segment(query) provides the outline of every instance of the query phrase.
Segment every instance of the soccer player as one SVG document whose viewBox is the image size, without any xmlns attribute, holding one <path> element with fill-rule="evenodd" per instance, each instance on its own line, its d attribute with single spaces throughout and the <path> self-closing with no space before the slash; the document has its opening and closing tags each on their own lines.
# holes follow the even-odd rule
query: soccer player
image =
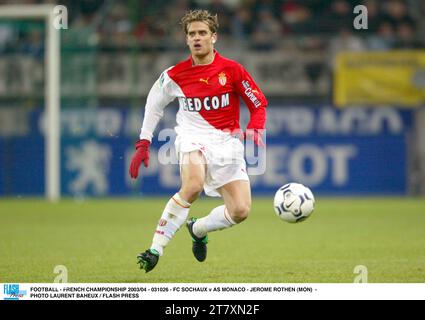
<svg viewBox="0 0 425 320">
<path fill-rule="evenodd" d="M 244 221 L 248 216 L 251 206 L 251 191 L 244 158 L 244 146 L 240 138 L 253 140 L 256 145 L 263 145 L 261 135 L 265 126 L 267 100 L 255 82 L 242 65 L 219 54 L 213 47 L 217 40 L 218 18 L 205 10 L 195 10 L 186 13 L 181 22 L 186 35 L 186 41 L 191 53 L 189 58 L 165 70 L 154 84 L 148 95 L 145 110 L 145 114 L 139 140 L 135 145 L 136 150 L 131 161 L 129 172 L 131 177 L 136 179 L 142 162 L 146 168 L 149 163 L 149 150 L 154 131 L 163 114 L 164 108 L 177 97 L 179 101 L 179 109 L 176 116 L 176 136 L 175 147 L 179 160 L 181 179 L 181 188 L 167 203 L 155 231 L 151 247 L 137 257 L 140 268 L 148 272 L 155 267 L 165 248 L 176 232 L 185 222 L 192 239 L 192 251 L 196 259 L 201 262 L 206 259 L 207 252 L 208 232 L 229 228 Z M 221 196 L 225 204 L 215 208 L 206 216 L 200 219 L 192 218 L 186 221 L 191 205 L 199 196 L 203 189 L 208 196 Z M 240 128 L 239 119 L 240 97 L 242 97 L 250 112 L 250 120 L 245 133 Z"/>
</svg>

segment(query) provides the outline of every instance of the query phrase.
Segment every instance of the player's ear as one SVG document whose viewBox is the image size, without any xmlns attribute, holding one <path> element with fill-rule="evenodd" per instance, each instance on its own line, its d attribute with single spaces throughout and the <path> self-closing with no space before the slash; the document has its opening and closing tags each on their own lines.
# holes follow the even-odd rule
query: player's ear
<svg viewBox="0 0 425 320">
<path fill-rule="evenodd" d="M 217 40 L 217 34 L 215 33 L 213 33 L 212 38 L 212 44 L 215 44 Z"/>
</svg>

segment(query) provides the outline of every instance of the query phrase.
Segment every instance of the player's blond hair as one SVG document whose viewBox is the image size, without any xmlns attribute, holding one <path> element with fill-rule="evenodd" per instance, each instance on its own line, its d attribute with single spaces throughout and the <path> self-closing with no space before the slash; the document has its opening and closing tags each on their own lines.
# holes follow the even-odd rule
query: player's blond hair
<svg viewBox="0 0 425 320">
<path fill-rule="evenodd" d="M 182 25 L 182 26 L 186 34 L 188 33 L 188 28 L 190 23 L 197 21 L 205 22 L 209 27 L 209 28 L 212 33 L 216 33 L 218 29 L 219 26 L 217 14 L 213 15 L 208 11 L 206 10 L 192 10 L 188 12 L 182 17 L 180 24 Z"/>
</svg>

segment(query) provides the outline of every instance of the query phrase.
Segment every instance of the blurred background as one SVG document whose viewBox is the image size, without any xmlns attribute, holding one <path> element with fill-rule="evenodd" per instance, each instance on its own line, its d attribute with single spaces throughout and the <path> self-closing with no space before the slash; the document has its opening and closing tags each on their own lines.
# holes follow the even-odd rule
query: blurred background
<svg viewBox="0 0 425 320">
<path fill-rule="evenodd" d="M 154 139 L 151 166 L 141 170 L 143 178 L 135 182 L 128 178 L 128 165 L 141 127 L 145 100 L 151 86 L 163 70 L 188 56 L 184 34 L 178 23 L 186 10 L 204 8 L 218 14 L 220 26 L 216 48 L 222 54 L 243 64 L 263 90 L 269 101 L 267 131 L 267 166 L 265 175 L 252 176 L 253 195 L 272 195 L 278 187 L 293 180 L 308 185 L 318 195 L 425 195 L 425 0 L 352 1 L 344 0 L 174 0 L 168 1 L 122 0 L 0 1 L 0 15 L 3 5 L 60 4 L 68 8 L 68 29 L 60 30 L 61 44 L 61 135 L 60 162 L 61 194 L 66 197 L 168 195 L 180 186 L 178 165 L 159 165 L 156 160 L 158 148 L 165 142 Z M 43 196 L 46 188 L 45 167 L 45 132 L 50 129 L 44 123 L 45 52 L 46 28 L 43 20 L 0 18 L 0 197 Z M 368 11 L 367 29 L 356 29 L 353 23 L 360 14 L 352 12 L 357 5 L 364 5 Z M 167 109 L 159 129 L 175 127 L 176 100 Z M 242 122 L 246 124 L 249 118 L 246 108 L 242 106 Z"/>
</svg>

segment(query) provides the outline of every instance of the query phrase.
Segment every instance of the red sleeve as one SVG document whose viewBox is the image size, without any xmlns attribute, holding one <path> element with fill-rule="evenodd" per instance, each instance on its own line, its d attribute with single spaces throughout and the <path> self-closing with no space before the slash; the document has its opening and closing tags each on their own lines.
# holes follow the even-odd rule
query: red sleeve
<svg viewBox="0 0 425 320">
<path fill-rule="evenodd" d="M 235 86 L 238 93 L 242 98 L 247 106 L 250 112 L 250 120 L 248 124 L 247 129 L 264 129 L 266 120 L 266 107 L 268 103 L 264 95 L 258 86 L 254 81 L 250 75 L 244 68 L 241 64 L 237 64 L 235 71 Z"/>
</svg>

